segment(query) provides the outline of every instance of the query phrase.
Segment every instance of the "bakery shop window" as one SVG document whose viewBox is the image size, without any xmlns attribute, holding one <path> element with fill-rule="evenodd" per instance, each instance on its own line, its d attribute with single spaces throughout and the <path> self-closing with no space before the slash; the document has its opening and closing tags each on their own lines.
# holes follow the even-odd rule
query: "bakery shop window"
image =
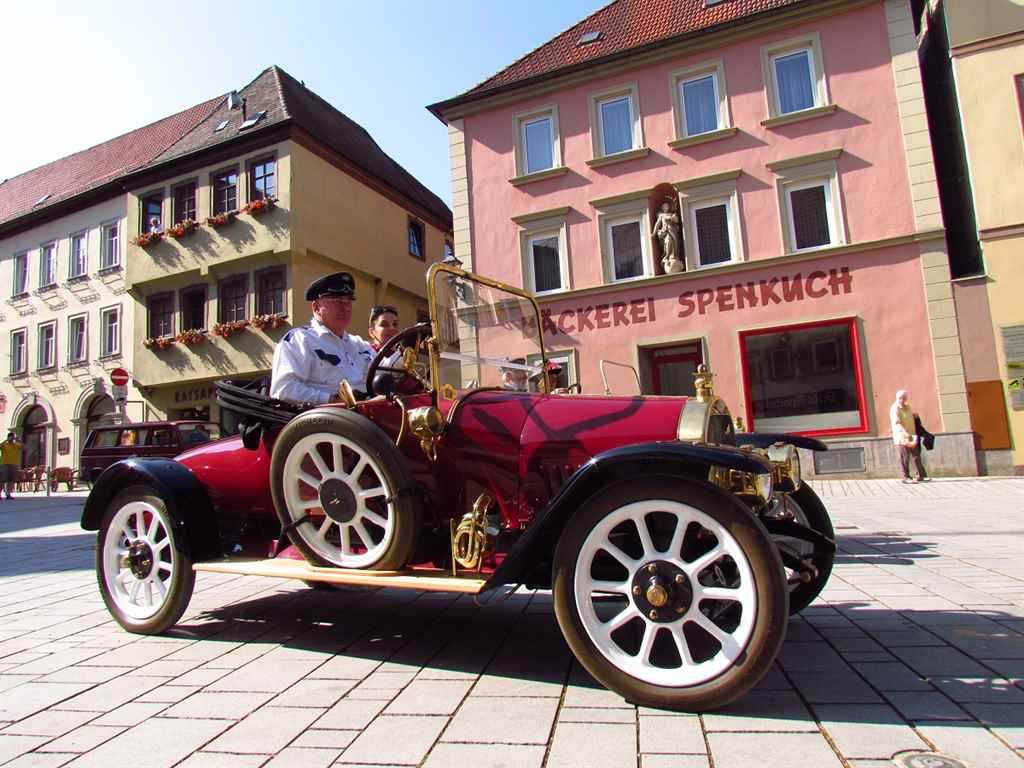
<svg viewBox="0 0 1024 768">
<path fill-rule="evenodd" d="M 868 428 L 856 321 L 851 318 L 740 332 L 740 345 L 748 422 L 751 431 L 830 435 L 866 432 Z"/>
</svg>

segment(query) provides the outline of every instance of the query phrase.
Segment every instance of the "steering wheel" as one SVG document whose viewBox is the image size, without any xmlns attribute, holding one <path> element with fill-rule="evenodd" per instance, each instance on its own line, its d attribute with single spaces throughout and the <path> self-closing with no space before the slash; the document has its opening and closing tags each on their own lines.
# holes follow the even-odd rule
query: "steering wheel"
<svg viewBox="0 0 1024 768">
<path fill-rule="evenodd" d="M 365 389 L 369 398 L 379 394 L 389 394 L 388 392 L 378 391 L 375 380 L 380 372 L 394 375 L 397 379 L 391 391 L 397 390 L 400 382 L 408 378 L 415 378 L 422 386 L 427 385 L 418 374 L 405 368 L 394 368 L 381 364 L 400 347 L 414 347 L 420 343 L 422 339 L 431 335 L 433 326 L 428 322 L 424 322 L 412 326 L 403 330 L 386 342 L 377 352 L 369 364 L 366 376 Z"/>
</svg>

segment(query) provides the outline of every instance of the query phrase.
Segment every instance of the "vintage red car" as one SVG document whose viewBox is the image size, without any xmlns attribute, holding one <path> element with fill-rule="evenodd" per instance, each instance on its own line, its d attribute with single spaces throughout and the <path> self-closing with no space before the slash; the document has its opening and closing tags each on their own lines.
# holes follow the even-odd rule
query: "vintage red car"
<svg viewBox="0 0 1024 768">
<path fill-rule="evenodd" d="M 129 632 L 160 633 L 175 624 L 189 603 L 197 570 L 291 577 L 311 583 L 353 584 L 474 593 L 519 585 L 553 590 L 556 617 L 572 652 L 597 680 L 637 704 L 699 711 L 724 706 L 755 684 L 769 669 L 783 641 L 789 616 L 810 604 L 830 576 L 835 548 L 828 512 L 802 479 L 796 446 L 823 451 L 820 441 L 782 435 L 737 434 L 726 403 L 714 395 L 710 371 L 698 371 L 695 397 L 614 396 L 547 392 L 546 362 L 537 303 L 521 291 L 440 263 L 427 272 L 431 322 L 408 328 L 381 349 L 369 367 L 364 400 L 342 385 L 343 402 L 304 408 L 225 382 L 218 386 L 219 402 L 242 418 L 241 434 L 192 449 L 172 459 L 132 459 L 116 463 L 99 478 L 85 505 L 81 526 L 98 532 L 98 583 L 109 611 Z M 403 365 L 384 368 L 400 349 Z M 519 389 L 533 376 L 540 391 Z"/>
</svg>

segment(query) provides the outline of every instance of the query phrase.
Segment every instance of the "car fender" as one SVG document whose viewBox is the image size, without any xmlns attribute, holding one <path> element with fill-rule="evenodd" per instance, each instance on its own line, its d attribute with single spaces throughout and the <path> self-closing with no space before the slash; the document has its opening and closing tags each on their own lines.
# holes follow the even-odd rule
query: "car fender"
<svg viewBox="0 0 1024 768">
<path fill-rule="evenodd" d="M 187 548 L 187 554 L 196 561 L 222 555 L 213 508 L 204 487 L 188 468 L 172 459 L 163 458 L 131 459 L 118 461 L 106 469 L 95 482 L 83 509 L 81 527 L 89 531 L 98 530 L 109 503 L 124 489 L 134 485 L 150 486 L 164 501 L 175 528 L 177 547 Z"/>
<path fill-rule="evenodd" d="M 528 579 L 531 567 L 540 553 L 552 554 L 561 530 L 580 504 L 600 489 L 613 483 L 643 475 L 657 475 L 683 479 L 693 482 L 708 483 L 708 471 L 714 466 L 757 474 L 770 473 L 772 464 L 761 456 L 729 446 L 707 445 L 684 442 L 655 442 L 637 444 L 611 449 L 595 456 L 578 468 L 560 490 L 536 516 L 488 580 L 485 589 Z"/>
<path fill-rule="evenodd" d="M 795 447 L 815 451 L 827 451 L 828 447 L 826 443 L 816 439 L 808 437 L 783 433 L 736 433 L 734 437 L 736 446 L 751 445 L 758 448 L 767 448 L 779 442 L 791 444 Z"/>
</svg>

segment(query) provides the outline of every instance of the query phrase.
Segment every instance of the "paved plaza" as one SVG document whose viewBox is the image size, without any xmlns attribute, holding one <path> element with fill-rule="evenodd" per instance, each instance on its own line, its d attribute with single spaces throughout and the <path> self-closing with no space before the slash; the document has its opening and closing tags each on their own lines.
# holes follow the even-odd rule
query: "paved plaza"
<svg viewBox="0 0 1024 768">
<path fill-rule="evenodd" d="M 932 750 L 956 757 L 973 768 L 1024 767 L 1024 479 L 962 479 L 910 486 L 887 480 L 818 482 L 816 486 L 833 513 L 841 550 L 831 582 L 819 601 L 792 623 L 776 666 L 756 689 L 729 709 L 699 716 L 637 708 L 595 684 L 573 661 L 556 625 L 549 593 L 520 592 L 478 605 L 470 597 L 356 588 L 316 592 L 297 582 L 200 573 L 186 619 L 166 637 L 143 637 L 125 633 L 111 620 L 100 599 L 93 570 L 94 536 L 77 527 L 84 495 L 26 496 L 0 505 L 0 766 L 291 767 L 378 765 L 474 768 L 505 766 L 688 768 L 891 766 L 895 753 Z"/>
</svg>

